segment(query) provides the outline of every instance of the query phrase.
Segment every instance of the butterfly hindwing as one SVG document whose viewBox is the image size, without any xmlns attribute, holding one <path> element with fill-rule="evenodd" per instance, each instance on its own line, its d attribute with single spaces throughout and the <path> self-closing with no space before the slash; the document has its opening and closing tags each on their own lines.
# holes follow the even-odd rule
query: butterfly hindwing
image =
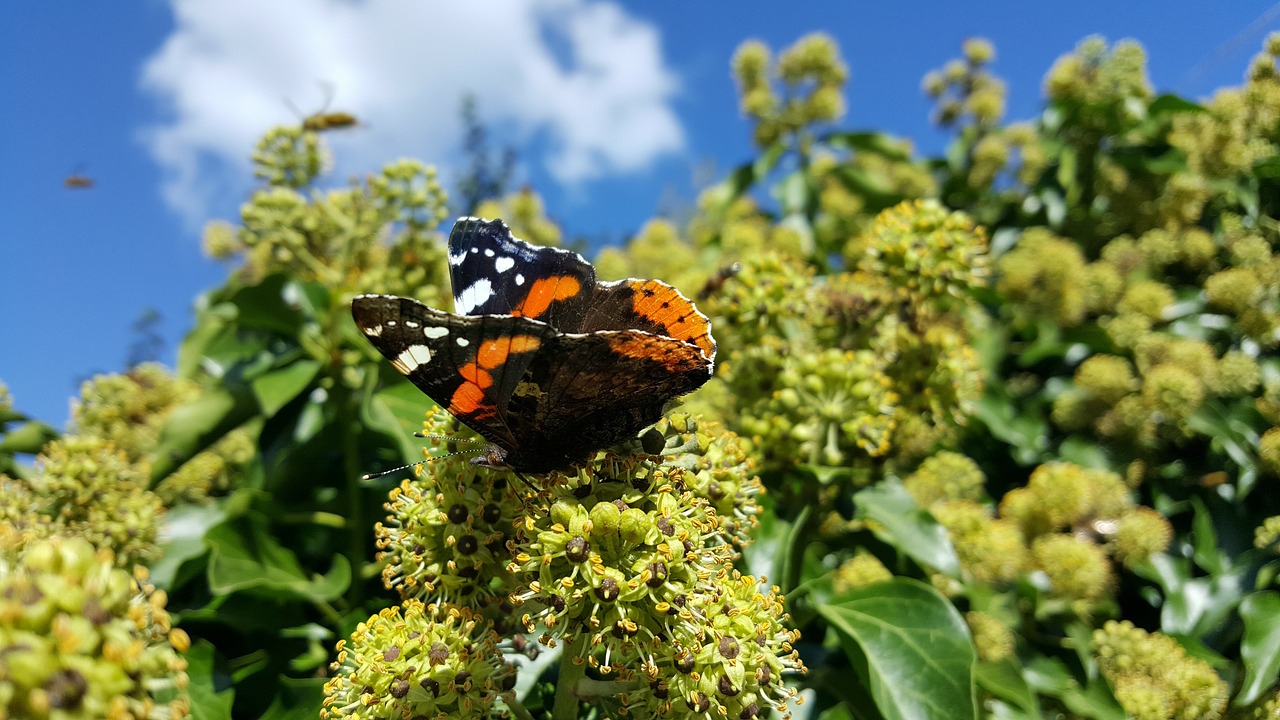
<svg viewBox="0 0 1280 720">
<path fill-rule="evenodd" d="M 581 330 L 587 332 L 634 329 L 692 344 L 700 349 L 708 361 L 707 370 L 708 376 L 713 370 L 717 346 L 711 334 L 711 321 L 688 299 L 673 287 L 659 280 L 630 278 L 613 282 L 598 283 Z"/>
<path fill-rule="evenodd" d="M 692 344 L 636 330 L 554 335 L 533 358 L 509 403 L 511 430 L 525 441 L 508 460 L 530 467 L 544 461 L 553 468 L 579 459 L 591 451 L 625 440 L 659 419 L 668 402 L 701 386 L 710 377 L 709 362 L 698 347 Z"/>
<path fill-rule="evenodd" d="M 449 239 L 449 266 L 457 313 L 465 315 L 500 314 L 538 319 L 564 332 L 578 331 L 596 283 L 594 268 L 577 253 L 557 248 L 535 246 L 514 237 L 503 221 L 462 218 L 454 226 Z"/>
</svg>

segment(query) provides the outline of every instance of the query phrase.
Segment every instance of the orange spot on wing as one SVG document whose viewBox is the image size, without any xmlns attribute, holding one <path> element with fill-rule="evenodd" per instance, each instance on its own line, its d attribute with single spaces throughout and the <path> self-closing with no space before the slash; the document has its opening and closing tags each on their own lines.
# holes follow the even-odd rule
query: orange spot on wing
<svg viewBox="0 0 1280 720">
<path fill-rule="evenodd" d="M 545 313 L 553 302 L 574 297 L 581 292 L 581 285 L 577 278 L 570 276 L 558 276 L 539 279 L 533 282 L 528 293 L 520 307 L 513 310 L 512 315 L 536 318 Z"/>
<path fill-rule="evenodd" d="M 481 389 L 491 386 L 493 381 L 491 375 L 487 371 L 482 369 L 474 362 L 463 365 L 459 368 L 458 372 L 465 380 Z"/>
<path fill-rule="evenodd" d="M 505 363 L 510 355 L 534 351 L 540 346 L 541 341 L 538 337 L 530 335 L 515 335 L 517 336 L 493 338 L 482 343 L 477 353 L 477 364 L 482 368 L 495 368 Z"/>
<path fill-rule="evenodd" d="M 451 413 L 467 416 L 485 416 L 493 414 L 493 409 L 485 408 L 486 402 L 485 393 L 481 387 L 468 381 L 459 386 L 455 391 L 450 401 L 449 409 Z"/>
</svg>

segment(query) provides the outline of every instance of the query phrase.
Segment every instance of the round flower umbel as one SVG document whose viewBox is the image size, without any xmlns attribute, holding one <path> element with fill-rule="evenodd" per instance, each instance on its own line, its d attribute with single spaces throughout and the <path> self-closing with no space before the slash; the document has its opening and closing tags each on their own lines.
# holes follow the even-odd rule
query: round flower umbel
<svg viewBox="0 0 1280 720">
<path fill-rule="evenodd" d="M 820 352 L 785 358 L 770 395 L 747 410 L 742 419 L 743 429 L 762 439 L 760 445 L 781 458 L 818 465 L 839 466 L 851 463 L 856 458 L 881 456 L 889 450 L 894 421 L 894 408 L 899 398 L 883 368 L 883 360 L 870 351 L 846 351 L 830 348 Z"/>
<path fill-rule="evenodd" d="M 1175 639 L 1159 633 L 1149 633 L 1126 621 L 1108 621 L 1103 628 L 1094 631 L 1090 651 L 1097 658 L 1099 669 L 1112 687 L 1117 700 L 1130 717 L 1157 717 L 1200 718 L 1221 717 L 1227 703 L 1230 689 L 1206 661 L 1189 655 Z"/>
<path fill-rule="evenodd" d="M 573 641 L 589 635 L 589 645 L 582 646 L 589 662 L 606 672 L 621 671 L 638 656 L 649 658 L 660 638 L 669 636 L 690 595 L 706 588 L 718 566 L 732 555 L 731 546 L 720 543 L 718 519 L 706 500 L 693 494 L 684 483 L 686 470 L 634 456 L 604 455 L 585 466 L 576 477 L 553 489 L 549 507 L 529 513 L 515 543 L 516 555 L 509 568 L 526 586 L 512 597 L 515 604 L 535 606 L 522 619 L 531 633 L 539 621 L 549 630 L 542 641 L 553 645 L 555 636 Z"/>
<path fill-rule="evenodd" d="M 515 488 L 508 483 L 508 475 L 480 469 L 463 456 L 434 457 L 426 466 L 425 476 L 405 481 L 392 490 L 386 508 L 390 514 L 386 522 L 376 526 L 379 561 L 383 563 L 383 579 L 388 588 L 397 590 L 403 598 L 442 599 L 478 608 L 511 591 L 504 567 L 511 558 L 507 546 L 521 503 Z M 424 425 L 426 434 L 437 436 L 431 441 L 437 445 L 444 443 L 438 437 L 457 435 L 456 425 L 445 410 L 434 407 Z"/>
<path fill-rule="evenodd" d="M 796 697 L 796 690 L 783 684 L 783 674 L 807 671 L 792 645 L 799 637 L 799 632 L 783 627 L 788 618 L 776 586 L 761 594 L 758 578 L 723 569 L 711 590 L 691 596 L 668 641 L 661 644 L 645 668 L 650 692 L 624 695 L 622 701 L 633 713 L 686 717 L 690 713 L 709 717 L 756 718 L 777 710 L 786 719 L 785 704 Z"/>
<path fill-rule="evenodd" d="M 90 436 L 66 436 L 46 445 L 37 459 L 37 471 L 30 480 L 24 481 L 35 501 L 26 508 L 32 517 L 48 518 L 46 523 L 29 525 L 30 529 L 42 536 L 58 533 L 87 538 L 94 546 L 111 548 L 118 565 L 125 568 L 158 556 L 157 533 L 165 510 L 159 496 L 147 489 L 145 473 L 138 466 L 130 463 L 125 453 L 108 440 Z"/>
<path fill-rule="evenodd" d="M 337 660 L 331 665 L 334 675 L 326 684 L 321 719 L 353 717 L 386 718 L 433 717 L 473 718 L 486 716 L 499 697 L 510 699 L 515 677 L 514 668 L 504 662 L 496 644 L 498 639 L 488 625 L 472 611 L 452 605 L 425 605 L 417 599 L 408 599 L 400 606 L 386 609 L 358 626 L 348 641 L 339 641 Z"/>
<path fill-rule="evenodd" d="M 187 682 L 186 662 L 179 654 L 190 646 L 185 632 L 170 625 L 165 595 L 117 567 L 111 550 L 97 550 L 84 539 L 57 536 L 20 547 L 21 535 L 0 535 L 0 718 L 134 718 L 140 720 L 172 720 L 188 716 L 188 701 L 181 693 Z"/>
<path fill-rule="evenodd" d="M 885 277 L 898 291 L 913 299 L 936 302 L 948 296 L 961 296 L 973 288 L 985 286 L 988 270 L 987 240 L 984 230 L 963 213 L 949 212 L 935 200 L 918 200 L 902 203 L 881 213 L 865 234 L 850 243 L 844 254 L 858 263 L 858 268 L 871 275 Z"/>
<path fill-rule="evenodd" d="M 677 412 L 664 419 L 634 441 L 599 454 L 572 474 L 552 473 L 540 481 L 547 489 L 539 501 L 526 507 L 523 527 L 512 547 L 516 554 L 510 569 L 525 586 L 511 597 L 514 603 L 527 609 L 522 620 L 531 633 L 538 622 L 548 629 L 541 640 L 552 645 L 559 638 L 576 644 L 582 659 L 603 672 L 634 677 L 623 669 L 640 663 L 651 667 L 676 622 L 685 615 L 688 596 L 704 587 L 745 542 L 758 510 L 754 497 L 761 489 L 736 435 Z"/>
<path fill-rule="evenodd" d="M 724 429 L 720 423 L 713 421 L 701 421 L 692 416 L 681 413 L 672 413 L 655 425 L 646 435 L 645 440 L 652 442 L 660 437 L 663 441 L 662 449 L 656 453 L 668 457 L 667 464 L 685 468 L 683 481 L 693 494 L 707 500 L 718 517 L 721 540 L 740 548 L 751 542 L 750 532 L 758 526 L 759 507 L 755 497 L 764 490 L 760 480 L 753 475 L 755 464 L 743 442 L 737 435 Z"/>
</svg>

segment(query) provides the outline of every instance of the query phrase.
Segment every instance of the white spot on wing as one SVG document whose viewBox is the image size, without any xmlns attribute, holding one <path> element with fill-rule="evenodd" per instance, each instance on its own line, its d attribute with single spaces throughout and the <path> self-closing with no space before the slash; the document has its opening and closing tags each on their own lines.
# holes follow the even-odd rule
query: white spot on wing
<svg viewBox="0 0 1280 720">
<path fill-rule="evenodd" d="M 412 345 L 400 353 L 396 358 L 392 360 L 392 363 L 398 370 L 407 375 L 420 366 L 429 362 L 431 358 L 431 353 L 428 347 L 424 345 Z"/>
<path fill-rule="evenodd" d="M 450 265 L 455 267 L 461 264 L 464 260 L 466 256 L 465 248 L 460 254 L 455 255 L 451 253 L 448 256 L 448 261 Z"/>
<path fill-rule="evenodd" d="M 460 292 L 455 299 L 456 310 L 460 314 L 467 314 L 490 299 L 493 295 L 492 285 L 490 279 L 482 278 Z"/>
<path fill-rule="evenodd" d="M 410 320 L 406 320 L 405 325 L 410 328 L 416 328 L 420 326 L 418 322 Z"/>
<path fill-rule="evenodd" d="M 515 265 L 515 258 L 507 256 L 496 258 L 494 265 L 496 272 L 500 274 L 505 272 Z"/>
<path fill-rule="evenodd" d="M 521 274 L 516 274 L 515 281 L 516 285 L 523 285 L 525 281 L 525 277 Z"/>
<path fill-rule="evenodd" d="M 495 253 L 492 249 L 485 249 L 484 254 L 488 257 L 493 257 Z"/>
<path fill-rule="evenodd" d="M 457 345 L 461 347 L 467 347 L 470 343 L 466 338 L 462 337 L 458 337 L 456 340 Z"/>
<path fill-rule="evenodd" d="M 380 324 L 375 326 L 362 328 L 363 332 L 370 337 L 379 337 L 382 333 L 384 327 Z"/>
<path fill-rule="evenodd" d="M 422 331 L 424 336 L 431 339 L 437 339 L 449 334 L 449 330 L 445 327 L 425 327 Z"/>
</svg>

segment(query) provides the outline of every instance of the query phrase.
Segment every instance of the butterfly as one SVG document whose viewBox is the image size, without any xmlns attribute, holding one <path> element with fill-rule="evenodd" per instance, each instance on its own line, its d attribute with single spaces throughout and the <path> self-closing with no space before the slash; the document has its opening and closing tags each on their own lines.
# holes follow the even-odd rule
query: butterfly
<svg viewBox="0 0 1280 720">
<path fill-rule="evenodd" d="M 449 238 L 448 257 L 456 314 L 433 309 L 413 299 L 386 295 L 359 295 L 351 301 L 356 325 L 372 345 L 419 389 L 490 443 L 473 463 L 539 474 L 572 466 L 598 451 L 630 438 L 659 419 L 671 401 L 702 386 L 713 375 L 716 346 L 709 319 L 675 288 L 658 280 L 632 278 L 611 282 L 597 282 L 595 268 L 577 253 L 558 248 L 537 246 L 516 238 L 503 221 L 464 217 L 456 222 Z"/>
</svg>

